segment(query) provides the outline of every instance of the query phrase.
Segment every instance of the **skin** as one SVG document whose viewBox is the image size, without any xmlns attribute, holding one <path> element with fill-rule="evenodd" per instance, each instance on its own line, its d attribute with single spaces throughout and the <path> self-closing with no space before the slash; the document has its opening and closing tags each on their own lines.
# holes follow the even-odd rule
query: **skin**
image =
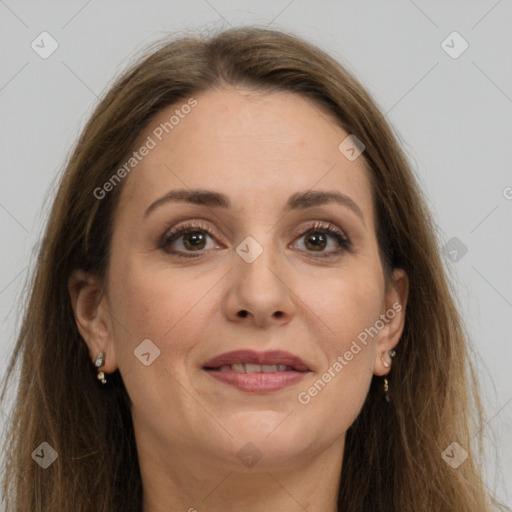
<svg viewBox="0 0 512 512">
<path fill-rule="evenodd" d="M 225 90 L 210 90 L 195 96 L 199 104 L 133 169 L 124 183 L 114 223 L 111 260 L 106 282 L 77 269 L 68 284 L 78 327 L 90 350 L 91 361 L 103 350 L 107 375 L 119 368 L 132 402 L 132 412 L 144 491 L 144 512 L 197 511 L 217 512 L 242 508 L 246 511 L 335 511 L 346 432 L 361 410 L 373 375 L 387 375 L 388 351 L 397 346 L 404 324 L 409 281 L 402 269 L 395 269 L 387 289 L 378 250 L 370 186 L 363 156 L 350 162 L 337 148 L 347 134 L 328 113 L 303 97 L 290 93 L 265 93 L 233 88 Z M 206 360 L 225 352 L 245 348 L 257 350 L 283 349 L 301 357 L 312 370 L 297 384 L 266 394 L 249 393 L 215 380 L 202 369 Z M 308 404 L 299 403 L 298 393 L 308 390 L 349 348 L 358 335 L 396 305 L 403 306 L 379 331 Z M 227 194 L 233 205 L 228 209 L 168 201 L 144 217 L 149 205 L 173 189 L 203 188 Z M 283 207 L 291 194 L 312 189 L 345 193 L 360 207 L 364 220 L 346 206 L 332 203 L 286 213 Z M 167 253 L 158 245 L 168 228 L 197 220 L 212 232 L 196 250 L 181 237 L 170 244 L 176 250 L 201 255 L 191 259 Z M 353 242 L 349 250 L 343 249 L 330 234 L 316 251 L 311 236 L 301 235 L 317 221 L 327 222 L 342 231 Z M 249 235 L 263 247 L 262 254 L 249 264 L 237 254 L 236 247 Z M 147 367 L 133 353 L 144 339 L 151 339 L 161 354 Z M 243 464 L 236 454 L 250 441 L 263 456 L 251 468 Z M 141 144 L 159 123 L 168 120 L 178 105 L 160 112 L 140 138 Z"/>
</svg>

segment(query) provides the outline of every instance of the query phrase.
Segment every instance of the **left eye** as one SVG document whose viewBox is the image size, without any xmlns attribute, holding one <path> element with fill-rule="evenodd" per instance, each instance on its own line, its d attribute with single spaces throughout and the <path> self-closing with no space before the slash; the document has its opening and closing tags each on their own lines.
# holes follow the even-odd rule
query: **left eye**
<svg viewBox="0 0 512 512">
<path fill-rule="evenodd" d="M 328 253 L 326 254 L 322 254 L 322 257 L 328 256 L 341 251 L 339 250 L 350 250 L 350 241 L 342 232 L 329 225 L 327 226 L 317 226 L 309 229 L 300 236 L 299 240 L 304 238 L 304 242 L 305 250 L 309 252 L 315 252 Z M 329 244 L 329 238 L 334 241 L 335 248 L 330 251 L 324 251 Z"/>
</svg>

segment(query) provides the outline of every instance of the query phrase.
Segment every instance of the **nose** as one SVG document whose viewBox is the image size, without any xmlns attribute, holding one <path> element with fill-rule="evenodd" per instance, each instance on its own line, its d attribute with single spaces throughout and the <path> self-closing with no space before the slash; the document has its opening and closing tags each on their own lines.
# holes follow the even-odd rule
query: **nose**
<svg viewBox="0 0 512 512">
<path fill-rule="evenodd" d="M 273 324 L 284 324 L 290 321 L 294 313 L 293 293 L 287 282 L 284 270 L 285 263 L 279 261 L 271 248 L 264 248 L 262 253 L 253 261 L 249 263 L 236 253 L 234 267 L 229 274 L 230 284 L 224 303 L 225 314 L 228 319 L 235 322 L 242 322 L 258 327 L 269 326 Z"/>
</svg>

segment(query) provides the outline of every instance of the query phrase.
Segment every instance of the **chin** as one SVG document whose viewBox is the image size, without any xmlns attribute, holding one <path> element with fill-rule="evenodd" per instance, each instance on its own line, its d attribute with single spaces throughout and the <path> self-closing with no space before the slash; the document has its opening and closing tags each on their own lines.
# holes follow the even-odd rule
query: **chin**
<svg viewBox="0 0 512 512">
<path fill-rule="evenodd" d="M 298 423 L 293 413 L 288 416 L 289 412 L 269 411 L 265 412 L 260 411 L 249 413 L 240 413 L 230 423 L 224 423 L 227 430 L 233 434 L 233 438 L 229 442 L 231 446 L 230 451 L 237 457 L 234 461 L 239 470 L 240 463 L 244 464 L 246 456 L 250 462 L 246 466 L 251 469 L 250 464 L 254 463 L 253 467 L 259 469 L 275 469 L 280 466 L 285 467 L 294 460 L 298 460 L 306 452 L 311 451 L 311 446 L 315 444 L 315 436 L 308 430 L 307 425 Z"/>
</svg>

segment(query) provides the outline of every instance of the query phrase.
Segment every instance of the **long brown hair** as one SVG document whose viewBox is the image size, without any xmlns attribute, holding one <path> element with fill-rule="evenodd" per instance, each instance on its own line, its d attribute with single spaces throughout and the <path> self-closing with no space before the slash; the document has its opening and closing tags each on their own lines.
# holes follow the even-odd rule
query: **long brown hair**
<svg viewBox="0 0 512 512">
<path fill-rule="evenodd" d="M 468 350 L 468 338 L 453 299 L 454 293 L 444 271 L 434 224 L 416 180 L 389 125 L 362 86 L 339 63 L 314 46 L 288 33 L 249 26 L 206 36 L 198 34 L 164 40 L 150 47 L 117 81 L 95 109 L 65 167 L 51 211 L 32 279 L 23 322 L 4 382 L 2 401 L 17 362 L 21 362 L 19 385 L 5 440 L 6 469 L 2 487 L 5 509 L 20 512 L 114 512 L 141 511 L 142 491 L 129 399 L 119 370 L 110 375 L 105 388 L 99 383 L 86 346 L 76 327 L 66 284 L 72 271 L 78 268 L 106 277 L 113 218 L 123 182 L 99 201 L 93 191 L 108 181 L 133 150 L 136 140 L 154 116 L 164 108 L 213 87 L 243 86 L 264 91 L 288 91 L 308 97 L 332 113 L 347 132 L 354 134 L 365 143 L 364 159 L 370 172 L 379 247 L 386 275 L 395 267 L 403 268 L 409 276 L 410 286 L 405 325 L 389 379 L 392 402 L 383 401 L 382 379 L 374 376 L 364 407 L 347 433 L 338 502 L 342 512 L 415 511 L 482 512 L 491 510 L 478 462 L 481 450 L 480 430 L 481 408 Z M 32 453 L 45 441 L 59 454 L 57 460 L 45 470 L 33 461 Z M 470 455 L 457 469 L 444 460 L 442 452 L 455 441 Z"/>
</svg>

